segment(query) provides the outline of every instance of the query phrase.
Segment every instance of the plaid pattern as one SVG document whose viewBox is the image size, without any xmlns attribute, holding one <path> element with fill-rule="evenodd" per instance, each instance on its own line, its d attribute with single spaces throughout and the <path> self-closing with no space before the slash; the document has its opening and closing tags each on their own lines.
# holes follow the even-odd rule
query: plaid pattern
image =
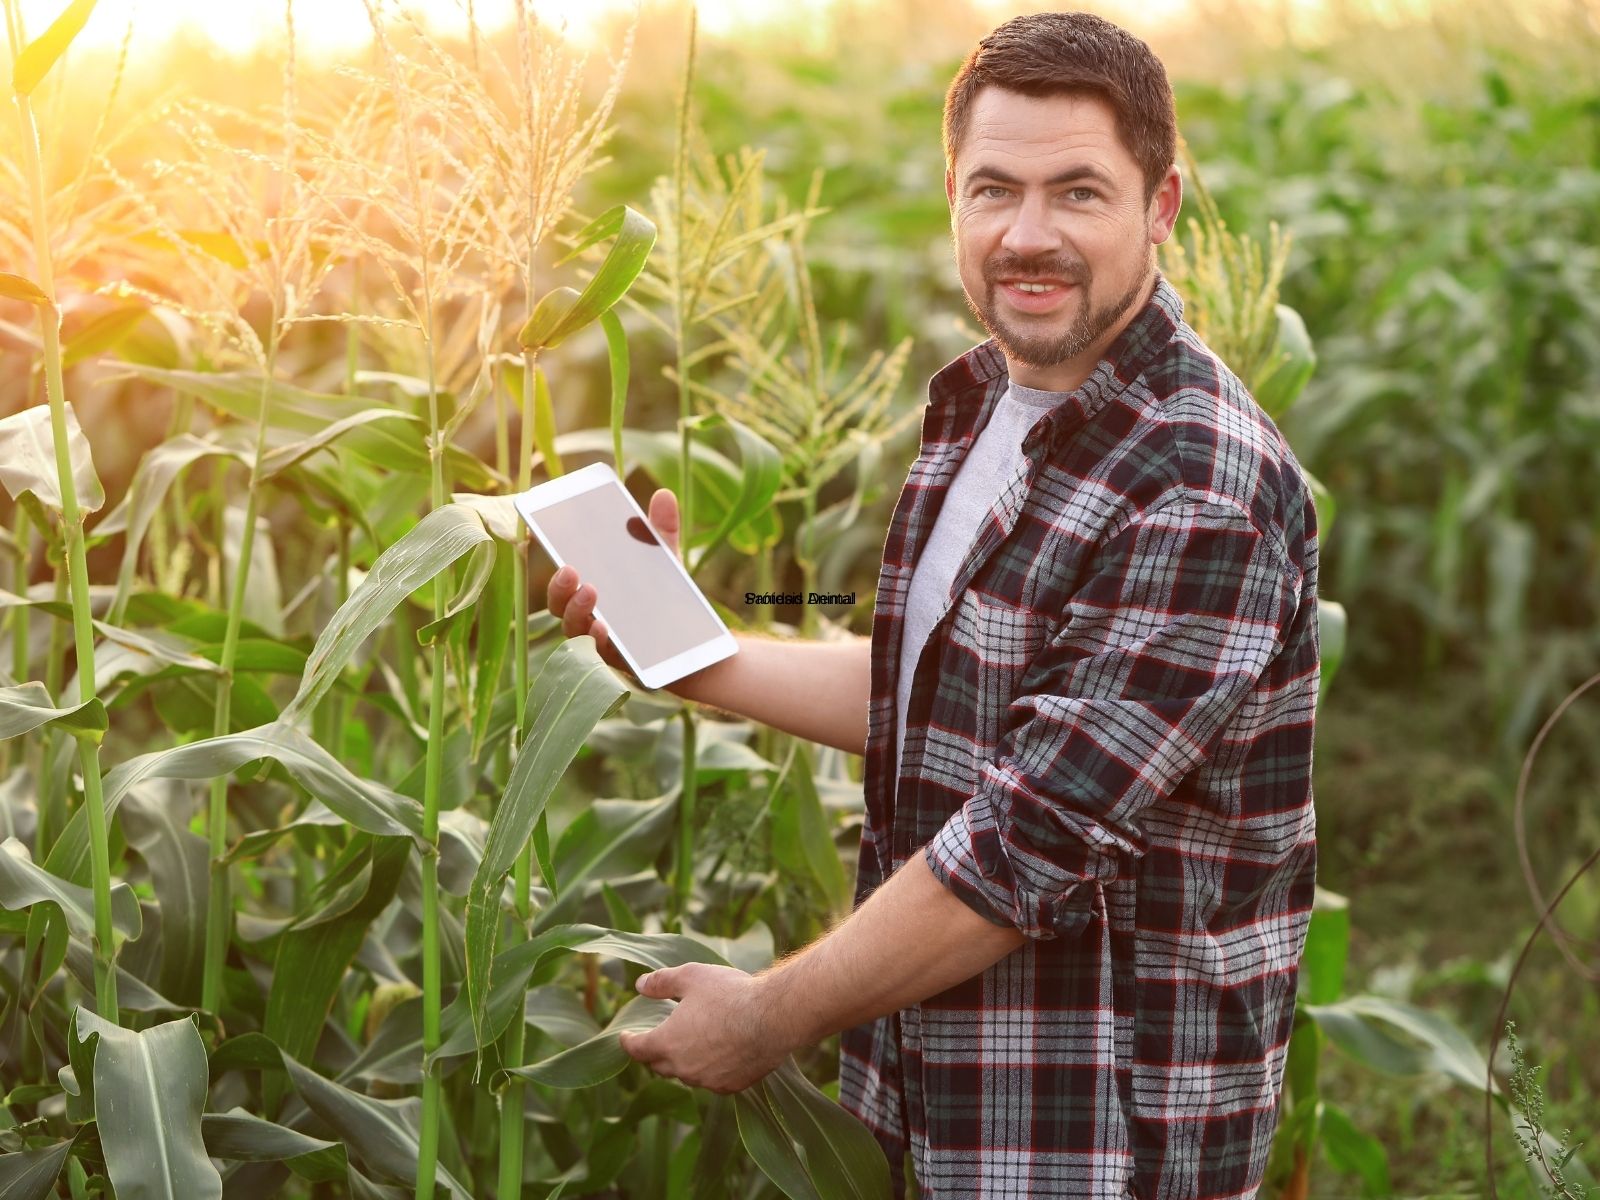
<svg viewBox="0 0 1600 1200">
<path fill-rule="evenodd" d="M 903 1192 L 900 1163 L 908 1149 L 923 1196 L 952 1200 L 1059 1197 L 1216 1198 L 1253 1196 L 1266 1169 L 1314 886 L 1313 721 L 1319 674 L 1316 519 L 1303 471 L 1277 428 L 1185 322 L 1178 293 L 1160 276 L 1153 294 L 1080 389 L 1037 421 L 1025 440 L 1023 469 L 1003 486 L 917 663 L 895 793 L 895 670 L 909 579 L 951 478 L 1008 383 L 1003 356 L 992 341 L 975 348 L 933 377 L 921 447 L 891 519 L 876 598 L 857 904 L 914 853 L 923 853 L 937 878 L 987 920 L 1020 928 L 1029 941 L 977 977 L 842 1037 L 841 1100 L 879 1135 Z"/>
</svg>

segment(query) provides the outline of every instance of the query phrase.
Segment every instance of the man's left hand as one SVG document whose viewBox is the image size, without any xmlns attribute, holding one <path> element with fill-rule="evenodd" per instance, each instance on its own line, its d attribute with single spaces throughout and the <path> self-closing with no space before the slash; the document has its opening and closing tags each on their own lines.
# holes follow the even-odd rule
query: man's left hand
<svg viewBox="0 0 1600 1200">
<path fill-rule="evenodd" d="M 636 988 L 643 996 L 680 1001 L 672 1013 L 652 1031 L 620 1034 L 619 1043 L 624 1051 L 656 1073 L 723 1094 L 737 1092 L 753 1085 L 783 1063 L 793 1047 L 779 1032 L 761 981 L 741 970 L 696 962 L 655 971 L 640 977 Z"/>
</svg>

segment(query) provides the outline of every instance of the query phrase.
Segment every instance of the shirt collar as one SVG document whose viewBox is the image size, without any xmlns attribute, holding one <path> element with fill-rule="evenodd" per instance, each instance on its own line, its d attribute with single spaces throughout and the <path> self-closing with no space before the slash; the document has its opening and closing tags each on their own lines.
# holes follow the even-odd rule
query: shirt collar
<svg viewBox="0 0 1600 1200">
<path fill-rule="evenodd" d="M 1157 271 L 1155 286 L 1147 302 L 1116 337 L 1087 379 L 1041 419 L 1025 444 L 1043 436 L 1054 441 L 1081 426 L 1133 383 L 1170 341 L 1182 323 L 1184 307 L 1181 297 L 1164 275 Z M 1008 379 L 1005 358 L 997 343 L 991 338 L 942 368 L 930 381 L 928 408 L 938 410 L 982 389 L 991 402 L 1003 394 Z"/>
</svg>

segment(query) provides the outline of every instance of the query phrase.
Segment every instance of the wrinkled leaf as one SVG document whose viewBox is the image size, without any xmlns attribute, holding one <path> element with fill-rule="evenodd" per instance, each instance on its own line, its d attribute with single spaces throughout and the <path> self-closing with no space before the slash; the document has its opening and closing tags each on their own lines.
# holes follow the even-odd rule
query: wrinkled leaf
<svg viewBox="0 0 1600 1200">
<path fill-rule="evenodd" d="M 29 496 L 38 504 L 59 515 L 64 511 L 57 466 L 50 406 L 40 403 L 0 420 L 0 484 L 14 500 Z M 81 513 L 95 512 L 104 504 L 105 494 L 94 467 L 89 442 L 78 421 L 75 408 L 69 404 L 65 409 L 67 442 L 76 499 Z"/>
</svg>

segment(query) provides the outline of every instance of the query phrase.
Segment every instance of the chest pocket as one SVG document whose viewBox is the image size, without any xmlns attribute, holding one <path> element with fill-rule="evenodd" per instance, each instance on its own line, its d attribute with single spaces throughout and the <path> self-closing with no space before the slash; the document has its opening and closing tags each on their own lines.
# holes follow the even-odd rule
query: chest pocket
<svg viewBox="0 0 1600 1200">
<path fill-rule="evenodd" d="M 958 732 L 969 740 L 974 766 L 995 756 L 1007 725 L 1007 709 L 1017 694 L 1022 680 L 1050 635 L 1051 619 L 1048 613 L 989 595 L 971 587 L 954 604 L 938 694 L 931 717 L 936 727 Z"/>
</svg>

